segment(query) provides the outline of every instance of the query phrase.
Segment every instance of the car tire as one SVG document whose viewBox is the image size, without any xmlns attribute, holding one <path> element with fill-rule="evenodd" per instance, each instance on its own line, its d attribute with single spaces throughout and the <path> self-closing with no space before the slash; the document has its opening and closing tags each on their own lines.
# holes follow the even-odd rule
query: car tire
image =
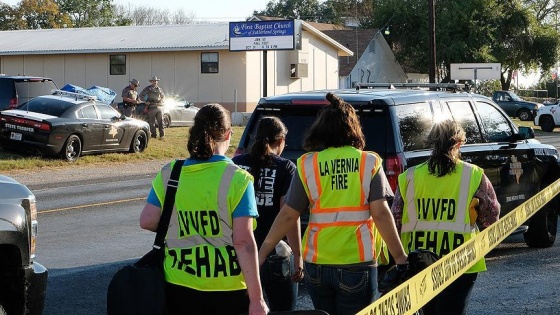
<svg viewBox="0 0 560 315">
<path fill-rule="evenodd" d="M 521 121 L 528 121 L 532 119 L 532 116 L 531 111 L 530 111 L 526 109 L 520 109 L 518 112 L 518 116 Z"/>
<path fill-rule="evenodd" d="M 536 248 L 547 248 L 552 246 L 555 242 L 557 232 L 558 220 L 558 216 L 552 208 L 552 205 L 555 204 L 554 200 L 546 204 L 546 205 L 531 217 L 527 231 L 523 234 L 525 242 L 529 247 Z"/>
<path fill-rule="evenodd" d="M 169 115 L 168 114 L 164 114 L 162 119 L 164 128 L 169 128 L 171 125 L 171 119 Z"/>
<path fill-rule="evenodd" d="M 549 116 L 545 116 L 540 118 L 539 123 L 542 131 L 548 132 L 552 132 L 554 130 L 555 126 L 555 124 L 553 118 Z"/>
<path fill-rule="evenodd" d="M 132 153 L 139 153 L 144 151 L 147 147 L 148 140 L 146 132 L 142 130 L 138 130 L 135 134 L 131 142 L 129 151 Z"/>
<path fill-rule="evenodd" d="M 0 253 L 0 279 L 2 279 L 0 286 L 0 315 L 5 314 L 25 314 L 25 302 L 24 298 L 25 294 L 25 286 L 24 288 L 25 279 L 24 272 L 20 265 L 20 261 L 15 253 L 6 252 L 4 253 Z"/>
<path fill-rule="evenodd" d="M 69 162 L 73 162 L 77 160 L 80 156 L 82 152 L 82 143 L 81 138 L 76 135 L 70 135 L 66 141 L 61 153 L 61 157 L 67 161 Z"/>
</svg>

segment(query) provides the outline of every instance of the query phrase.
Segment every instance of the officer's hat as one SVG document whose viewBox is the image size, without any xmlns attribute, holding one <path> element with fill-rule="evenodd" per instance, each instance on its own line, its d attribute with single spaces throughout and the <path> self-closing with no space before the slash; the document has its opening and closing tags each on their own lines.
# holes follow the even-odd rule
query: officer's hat
<svg viewBox="0 0 560 315">
<path fill-rule="evenodd" d="M 155 81 L 160 81 L 160 80 L 157 76 L 154 76 L 149 80 L 150 82 Z"/>
<path fill-rule="evenodd" d="M 137 87 L 139 86 L 139 81 L 137 79 L 133 79 L 129 82 L 131 83 Z"/>
</svg>

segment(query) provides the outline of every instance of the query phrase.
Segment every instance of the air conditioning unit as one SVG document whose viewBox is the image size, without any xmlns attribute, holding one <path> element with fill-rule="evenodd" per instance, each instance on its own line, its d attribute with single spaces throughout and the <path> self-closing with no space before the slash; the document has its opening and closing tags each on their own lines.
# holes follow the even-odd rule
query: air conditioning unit
<svg viewBox="0 0 560 315">
<path fill-rule="evenodd" d="M 290 77 L 295 79 L 300 78 L 307 78 L 308 76 L 308 64 L 306 63 L 296 63 L 294 64 L 290 64 Z"/>
</svg>

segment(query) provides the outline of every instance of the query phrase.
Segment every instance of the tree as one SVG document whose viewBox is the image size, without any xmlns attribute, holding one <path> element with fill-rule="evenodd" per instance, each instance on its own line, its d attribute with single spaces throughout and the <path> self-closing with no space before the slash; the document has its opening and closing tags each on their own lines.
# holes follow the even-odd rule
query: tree
<svg viewBox="0 0 560 315">
<path fill-rule="evenodd" d="M 0 30 L 13 30 L 24 29 L 25 25 L 17 9 L 9 5 L 0 2 Z"/>
<path fill-rule="evenodd" d="M 449 69 L 451 63 L 498 62 L 502 64 L 502 74 L 501 79 L 502 89 L 509 89 L 513 71 L 539 68 L 546 69 L 552 66 L 557 58 L 560 45 L 560 35 L 548 24 L 540 24 L 536 18 L 536 10 L 530 10 L 528 5 L 518 0 L 474 0 L 468 1 L 438 0 L 436 6 L 436 58 L 440 80 L 447 81 L 450 77 Z M 428 19 L 427 1 L 407 0 L 378 0 L 374 18 L 376 27 L 381 27 L 390 20 L 392 26 L 390 40 L 394 43 L 396 57 L 402 64 L 422 72 L 427 72 L 429 56 Z"/>
<path fill-rule="evenodd" d="M 72 27 L 72 22 L 68 15 L 60 12 L 57 4 L 52 0 L 22 0 L 17 8 L 18 14 L 21 18 L 22 22 L 21 26 L 25 29 L 48 29 L 55 28 Z"/>
<path fill-rule="evenodd" d="M 288 19 L 300 19 L 308 21 L 318 21 L 320 13 L 320 5 L 318 0 L 271 0 L 267 5 L 265 11 L 254 11 L 252 15 L 261 15 L 273 17 L 280 17 Z"/>
<path fill-rule="evenodd" d="M 160 9 L 152 7 L 130 7 L 126 8 L 123 6 L 117 6 L 117 9 L 123 18 L 130 21 L 130 25 L 152 25 L 189 24 L 194 22 L 196 16 L 192 12 L 188 14 L 181 9 L 171 12 L 166 9 Z"/>
<path fill-rule="evenodd" d="M 61 11 L 71 17 L 73 23 L 73 27 L 81 28 L 86 27 L 113 26 L 117 19 L 115 15 L 114 5 L 112 4 L 112 0 L 55 0 Z"/>
</svg>

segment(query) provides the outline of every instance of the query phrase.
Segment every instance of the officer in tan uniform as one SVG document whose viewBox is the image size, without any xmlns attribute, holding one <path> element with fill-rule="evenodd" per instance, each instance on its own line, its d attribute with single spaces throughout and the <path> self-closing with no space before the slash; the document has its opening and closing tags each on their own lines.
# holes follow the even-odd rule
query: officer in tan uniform
<svg viewBox="0 0 560 315">
<path fill-rule="evenodd" d="M 139 86 L 139 81 L 135 79 L 132 79 L 129 85 L 124 88 L 122 92 L 123 104 L 123 114 L 128 117 L 131 117 L 134 112 L 136 106 L 139 102 L 138 97 L 137 87 Z"/>
<path fill-rule="evenodd" d="M 163 102 L 165 95 L 162 88 L 158 86 L 159 80 L 158 76 L 153 76 L 150 80 L 151 85 L 148 86 L 143 89 L 139 96 L 140 100 L 144 100 L 146 105 L 149 109 L 147 114 L 148 122 L 150 126 L 150 132 L 152 138 L 157 138 L 156 129 L 156 122 L 157 124 L 157 129 L 159 129 L 159 133 L 160 139 L 164 139 L 164 130 L 162 118 L 163 114 L 162 112 Z"/>
</svg>

